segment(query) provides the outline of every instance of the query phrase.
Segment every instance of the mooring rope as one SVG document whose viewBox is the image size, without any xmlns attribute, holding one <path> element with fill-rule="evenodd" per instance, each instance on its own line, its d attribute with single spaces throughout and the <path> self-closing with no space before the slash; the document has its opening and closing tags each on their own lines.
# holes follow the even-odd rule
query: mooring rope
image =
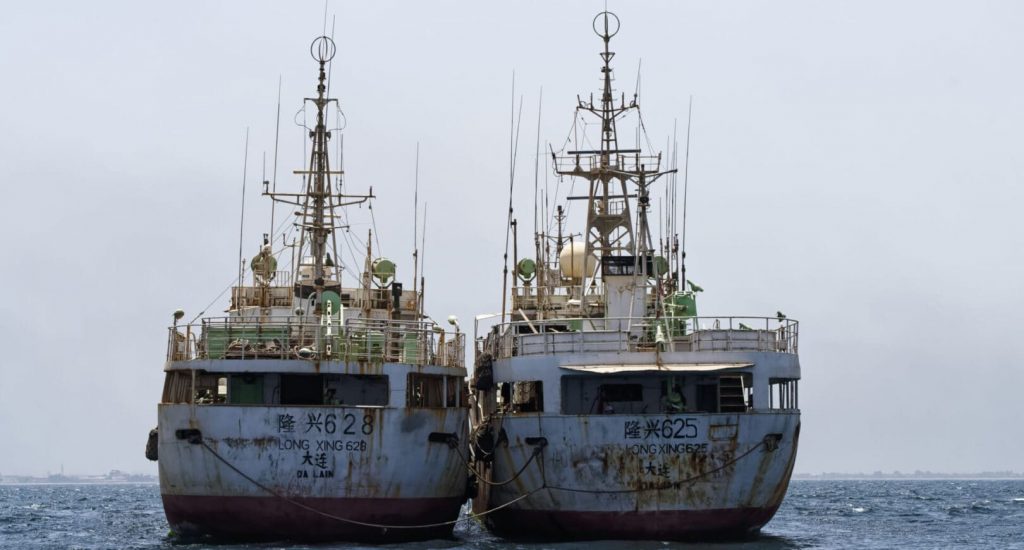
<svg viewBox="0 0 1024 550">
<path fill-rule="evenodd" d="M 546 478 L 546 472 L 543 459 L 538 462 L 542 480 L 541 486 L 526 492 L 505 503 L 480 513 L 471 513 L 468 517 L 442 522 L 414 525 L 398 525 L 380 524 L 355 520 L 334 515 L 304 504 L 261 483 L 244 472 L 214 450 L 204 439 L 199 443 L 218 460 L 255 486 L 266 492 L 295 506 L 326 518 L 363 527 L 383 529 L 423 529 L 453 525 L 463 521 L 480 518 L 519 502 L 544 489 L 556 491 L 593 494 L 624 494 L 677 488 L 723 470 L 750 455 L 762 447 L 771 452 L 777 447 L 777 439 L 767 434 L 763 440 L 743 453 L 715 468 L 684 479 L 652 487 L 614 490 L 597 490 L 573 488 L 549 485 Z M 457 451 L 458 455 L 478 480 L 493 486 L 506 485 L 518 479 L 534 459 L 542 453 L 545 445 L 538 445 L 530 457 L 511 479 L 498 483 L 489 482 L 468 464 L 457 446 L 452 447 Z"/>
<path fill-rule="evenodd" d="M 543 446 L 536 446 L 530 457 L 516 473 L 508 480 L 501 482 L 492 482 L 486 479 L 484 475 L 479 473 L 468 461 L 457 445 L 452 447 L 457 453 L 460 459 L 468 470 L 475 476 L 477 480 L 487 485 L 497 487 L 509 484 L 517 480 L 531 463 L 535 460 L 537 456 L 541 454 Z"/>
<path fill-rule="evenodd" d="M 650 487 L 631 489 L 607 490 L 596 490 L 564 487 L 548 485 L 544 468 L 541 461 L 542 487 L 551 490 L 567 492 L 595 494 L 622 494 L 678 488 L 720 471 L 740 461 L 762 447 L 770 448 L 768 441 L 776 441 L 769 435 L 760 442 L 738 456 L 716 468 L 705 471 L 685 479 Z"/>
<path fill-rule="evenodd" d="M 454 525 L 462 521 L 479 518 L 509 506 L 532 495 L 542 489 L 539 488 L 529 491 L 512 500 L 494 508 L 475 514 L 471 514 L 465 518 L 459 518 L 450 521 L 415 525 L 394 525 L 365 522 L 338 516 L 319 510 L 280 493 L 256 480 L 242 471 L 214 450 L 206 441 L 202 441 L 201 445 L 216 458 L 229 468 L 254 485 L 262 490 L 295 506 L 329 519 L 360 526 L 372 528 L 387 529 L 422 529 Z"/>
</svg>

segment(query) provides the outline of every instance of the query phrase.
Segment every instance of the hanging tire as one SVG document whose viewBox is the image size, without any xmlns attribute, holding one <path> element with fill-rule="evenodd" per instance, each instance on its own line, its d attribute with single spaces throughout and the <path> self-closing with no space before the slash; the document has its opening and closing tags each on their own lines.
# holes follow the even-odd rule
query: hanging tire
<svg viewBox="0 0 1024 550">
<path fill-rule="evenodd" d="M 154 461 L 158 461 L 158 429 L 154 428 L 149 433 L 145 450 L 145 457 L 149 460 Z"/>
</svg>

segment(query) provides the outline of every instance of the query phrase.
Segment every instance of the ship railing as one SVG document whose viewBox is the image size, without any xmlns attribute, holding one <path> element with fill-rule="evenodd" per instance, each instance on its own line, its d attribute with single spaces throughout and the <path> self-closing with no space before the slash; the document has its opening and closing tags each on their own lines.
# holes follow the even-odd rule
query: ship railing
<svg viewBox="0 0 1024 550">
<path fill-rule="evenodd" d="M 578 316 L 581 303 L 580 284 L 564 283 L 560 282 L 556 284 L 540 285 L 520 284 L 512 288 L 512 311 L 515 316 L 517 309 L 530 310 L 575 310 Z M 586 297 L 587 305 L 590 309 L 602 307 L 605 299 L 603 295 L 588 294 Z M 657 300 L 657 294 L 651 293 L 644 298 L 648 305 L 653 305 Z"/>
<path fill-rule="evenodd" d="M 798 324 L 797 320 L 768 317 L 730 316 L 726 317 L 674 317 L 564 318 L 510 322 L 495 326 L 477 350 L 489 352 L 496 358 L 520 356 L 600 352 L 689 351 L 729 351 L 766 352 L 796 354 L 798 350 Z"/>
<path fill-rule="evenodd" d="M 513 287 L 512 292 L 513 316 L 518 316 L 517 309 L 530 310 L 542 309 L 555 310 L 563 310 L 573 306 L 573 300 L 578 309 L 580 292 L 579 285 L 520 285 Z"/>
<path fill-rule="evenodd" d="M 561 174 L 582 176 L 594 174 L 602 165 L 600 154 L 591 152 L 557 155 L 554 159 L 555 171 Z M 660 155 L 642 155 L 635 153 L 611 153 L 609 157 L 609 164 L 607 168 L 627 172 L 638 172 L 642 169 L 647 172 L 658 172 L 660 165 Z"/>
<path fill-rule="evenodd" d="M 352 318 L 345 321 L 344 325 L 331 324 L 327 319 L 314 321 L 302 316 L 268 316 L 249 319 L 232 317 L 202 319 L 200 324 L 170 326 L 167 358 L 171 361 L 184 361 L 196 359 L 311 359 L 342 361 L 396 362 L 417 365 L 432 365 L 464 368 L 464 335 L 460 332 L 445 332 L 434 322 Z"/>
<path fill-rule="evenodd" d="M 231 290 L 231 304 L 234 309 L 249 307 L 290 307 L 293 302 L 294 290 L 291 281 L 291 273 L 287 271 L 275 271 L 274 276 L 267 285 L 234 286 Z"/>
</svg>

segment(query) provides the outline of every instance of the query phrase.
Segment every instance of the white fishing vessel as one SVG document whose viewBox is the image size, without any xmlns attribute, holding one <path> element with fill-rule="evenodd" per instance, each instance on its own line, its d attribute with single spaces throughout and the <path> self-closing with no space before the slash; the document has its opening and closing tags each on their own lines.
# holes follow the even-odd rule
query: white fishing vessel
<svg viewBox="0 0 1024 550">
<path fill-rule="evenodd" d="M 327 111 L 337 101 L 327 97 L 326 65 L 336 53 L 333 41 L 320 36 L 310 49 L 320 68 L 315 96 L 306 100 L 316 107 L 316 125 L 308 131 L 312 146 L 308 169 L 296 171 L 304 185 L 299 193 L 278 192 L 264 183 L 264 194 L 294 210 L 297 244 L 276 249 L 267 236 L 249 265 L 252 273 L 233 288 L 226 316 L 206 318 L 195 324 L 178 324 L 184 313 L 178 310 L 169 334 L 165 385 L 147 455 L 159 461 L 160 488 L 167 519 L 177 534 L 226 537 L 387 541 L 449 536 L 466 496 L 465 468 L 467 413 L 464 394 L 464 336 L 457 328 L 448 334 L 423 313 L 423 279 L 417 286 L 415 268 L 410 289 L 397 281 L 395 263 L 373 256 L 368 236 L 363 266 L 353 265 L 355 285 L 343 287 L 338 236 L 349 206 L 369 201 L 374 196 L 342 194 L 341 170 L 332 170 L 328 153 L 332 132 L 326 127 Z M 291 254 L 292 270 L 277 270 L 278 255 Z"/>
<path fill-rule="evenodd" d="M 555 172 L 588 190 L 576 204 L 586 207 L 583 234 L 562 233 L 568 207 L 557 206 L 558 235 L 538 231 L 532 258 L 515 258 L 510 307 L 504 306 L 499 322 L 484 334 L 477 336 L 471 419 L 476 512 L 495 510 L 482 519 L 495 532 L 513 537 L 592 539 L 676 539 L 749 536 L 771 519 L 785 496 L 795 459 L 799 434 L 797 322 L 780 313 L 769 317 L 698 316 L 695 295 L 703 289 L 686 280 L 684 247 L 674 235 L 651 239 L 652 186 L 676 180 L 659 154 L 646 151 L 622 146 L 616 127 L 627 114 L 638 114 L 637 98 L 616 97 L 612 87 L 610 39 L 618 32 L 618 18 L 604 11 L 593 22 L 603 42 L 600 98 L 578 99 L 577 113 L 596 119 L 597 136 L 577 127 L 575 149 L 552 153 Z"/>
</svg>

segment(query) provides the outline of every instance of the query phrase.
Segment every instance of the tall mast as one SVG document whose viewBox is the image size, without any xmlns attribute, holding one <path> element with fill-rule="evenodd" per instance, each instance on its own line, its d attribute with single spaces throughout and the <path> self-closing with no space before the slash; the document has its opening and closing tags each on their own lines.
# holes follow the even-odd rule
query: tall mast
<svg viewBox="0 0 1024 550">
<path fill-rule="evenodd" d="M 325 112 L 328 102 L 326 95 L 326 63 L 333 58 L 335 49 L 330 39 L 324 37 L 314 42 L 311 52 L 319 62 L 319 73 L 316 98 L 306 98 L 307 102 L 312 100 L 317 108 L 316 125 L 312 133 L 313 144 L 309 166 L 308 187 L 304 212 L 303 226 L 309 237 L 310 252 L 314 262 L 314 280 L 318 291 L 323 285 L 324 275 L 324 260 L 327 237 L 331 231 L 325 226 L 325 210 L 326 200 L 331 192 L 327 142 L 330 136 L 325 125 Z"/>
<path fill-rule="evenodd" d="M 306 186 L 303 193 L 281 193 L 264 190 L 264 194 L 271 196 L 273 200 L 301 207 L 296 225 L 302 229 L 299 246 L 299 261 L 295 268 L 298 282 L 298 271 L 303 262 L 303 250 L 308 246 L 313 268 L 313 281 L 317 296 L 317 304 L 321 304 L 320 295 L 325 287 L 326 272 L 325 268 L 327 241 L 337 227 L 335 209 L 340 207 L 364 202 L 373 197 L 372 192 L 367 195 L 349 195 L 333 192 L 330 182 L 331 175 L 343 175 L 342 170 L 330 170 L 329 150 L 328 143 L 333 134 L 326 128 L 326 109 L 331 102 L 338 104 L 337 99 L 326 97 L 327 81 L 326 66 L 334 57 L 336 50 L 334 41 L 326 36 L 320 36 L 313 41 L 310 50 L 313 57 L 319 64 L 319 71 L 316 98 L 303 98 L 314 104 L 317 110 L 315 127 L 309 132 L 312 148 L 307 170 L 293 170 L 294 174 L 306 175 Z"/>
<path fill-rule="evenodd" d="M 587 225 L 585 236 L 585 258 L 595 255 L 603 256 L 631 255 L 638 256 L 649 253 L 651 248 L 648 224 L 646 218 L 649 202 L 648 187 L 660 176 L 670 172 L 660 172 L 661 154 L 642 156 L 640 149 L 619 149 L 616 124 L 618 119 L 634 109 L 639 110 L 636 94 L 628 105 L 623 95 L 617 105 L 613 96 L 611 61 L 616 54 L 610 50 L 610 39 L 619 32 L 620 22 L 615 14 L 606 11 L 598 14 L 593 21 L 594 32 L 603 40 L 603 50 L 599 54 L 603 62 L 601 69 L 603 84 L 599 106 L 594 104 L 593 97 L 588 101 L 578 100 L 577 111 L 585 111 L 600 119 L 601 133 L 600 149 L 567 151 L 563 154 L 552 153 L 555 171 L 559 174 L 584 178 L 590 182 L 588 196 L 568 197 L 569 200 L 588 200 Z M 638 223 L 634 228 L 630 198 L 638 198 Z M 628 192 L 630 182 L 634 182 L 638 191 L 635 195 Z M 583 291 L 587 289 L 587 278 L 583 279 Z M 640 233 L 638 245 L 636 241 L 636 232 Z"/>
</svg>

